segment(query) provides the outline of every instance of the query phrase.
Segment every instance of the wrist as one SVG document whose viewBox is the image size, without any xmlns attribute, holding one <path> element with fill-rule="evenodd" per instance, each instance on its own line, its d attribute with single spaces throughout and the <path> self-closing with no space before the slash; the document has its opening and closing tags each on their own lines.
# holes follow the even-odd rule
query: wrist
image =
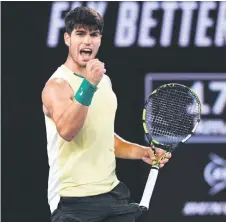
<svg viewBox="0 0 226 222">
<path fill-rule="evenodd" d="M 97 86 L 99 83 L 100 82 L 95 82 L 91 80 L 87 79 L 85 80 L 88 81 L 92 86 L 97 87 Z"/>
<path fill-rule="evenodd" d="M 83 105 L 88 106 L 90 105 L 95 92 L 97 90 L 97 86 L 96 86 L 92 84 L 87 80 L 84 78 L 78 90 L 77 91 L 74 96 L 75 100 L 79 102 L 79 103 Z"/>
</svg>

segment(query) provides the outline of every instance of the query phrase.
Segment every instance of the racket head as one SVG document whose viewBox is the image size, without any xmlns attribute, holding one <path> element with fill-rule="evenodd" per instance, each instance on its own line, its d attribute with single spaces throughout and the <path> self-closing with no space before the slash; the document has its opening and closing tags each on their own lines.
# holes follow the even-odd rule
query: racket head
<svg viewBox="0 0 226 222">
<path fill-rule="evenodd" d="M 201 104 L 199 99 L 197 95 L 189 87 L 176 83 L 169 83 L 171 84 L 166 84 L 159 87 L 153 91 L 146 101 L 144 106 L 142 118 L 143 122 L 143 127 L 148 141 L 151 146 L 155 146 L 163 149 L 169 152 L 171 152 L 177 147 L 179 143 L 183 143 L 188 140 L 195 131 L 197 127 L 201 117 Z"/>
</svg>

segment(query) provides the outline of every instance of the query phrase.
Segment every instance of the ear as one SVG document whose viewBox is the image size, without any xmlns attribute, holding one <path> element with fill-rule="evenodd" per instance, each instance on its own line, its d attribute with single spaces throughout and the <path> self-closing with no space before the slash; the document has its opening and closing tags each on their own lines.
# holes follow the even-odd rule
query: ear
<svg viewBox="0 0 226 222">
<path fill-rule="evenodd" d="M 65 43 L 69 48 L 70 42 L 70 36 L 66 31 L 64 34 L 64 39 Z"/>
</svg>

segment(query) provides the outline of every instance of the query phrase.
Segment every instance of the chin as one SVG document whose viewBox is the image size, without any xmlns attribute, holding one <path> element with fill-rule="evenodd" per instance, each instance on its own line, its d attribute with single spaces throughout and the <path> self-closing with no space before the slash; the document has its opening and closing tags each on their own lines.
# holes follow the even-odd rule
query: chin
<svg viewBox="0 0 226 222">
<path fill-rule="evenodd" d="M 88 63 L 81 63 L 78 65 L 82 68 L 86 68 L 87 64 Z"/>
</svg>

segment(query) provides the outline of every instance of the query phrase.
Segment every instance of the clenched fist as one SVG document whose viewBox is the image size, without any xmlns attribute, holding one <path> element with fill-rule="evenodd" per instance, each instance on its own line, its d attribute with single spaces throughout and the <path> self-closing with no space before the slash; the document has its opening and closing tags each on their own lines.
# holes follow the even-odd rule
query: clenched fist
<svg viewBox="0 0 226 222">
<path fill-rule="evenodd" d="M 94 60 L 90 60 L 87 64 L 86 69 L 87 73 L 86 74 L 86 79 L 92 84 L 96 86 L 101 80 L 103 76 L 106 71 L 105 67 L 103 62 L 101 62 L 97 59 L 92 59 Z"/>
</svg>

